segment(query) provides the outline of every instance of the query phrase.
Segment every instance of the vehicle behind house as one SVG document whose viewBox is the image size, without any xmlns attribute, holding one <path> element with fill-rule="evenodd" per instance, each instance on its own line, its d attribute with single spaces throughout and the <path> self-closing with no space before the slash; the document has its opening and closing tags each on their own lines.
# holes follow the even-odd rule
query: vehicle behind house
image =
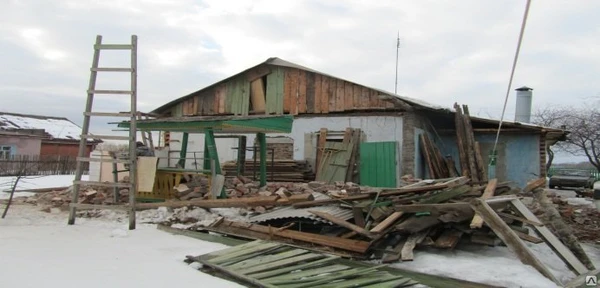
<svg viewBox="0 0 600 288">
<path fill-rule="evenodd" d="M 586 170 L 566 169 L 558 169 L 560 170 L 555 170 L 549 181 L 549 187 L 552 188 L 560 189 L 568 187 L 571 188 L 593 188 L 595 178 L 590 172 Z"/>
</svg>

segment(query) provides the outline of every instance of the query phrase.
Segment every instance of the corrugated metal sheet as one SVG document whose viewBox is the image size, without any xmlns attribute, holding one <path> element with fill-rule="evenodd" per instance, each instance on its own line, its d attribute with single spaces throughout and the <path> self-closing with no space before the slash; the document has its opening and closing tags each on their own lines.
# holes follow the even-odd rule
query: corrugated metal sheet
<svg viewBox="0 0 600 288">
<path fill-rule="evenodd" d="M 378 187 L 396 187 L 397 178 L 396 159 L 397 142 L 394 141 L 390 142 L 370 142 L 360 144 L 360 184 L 365 186 Z"/>
<path fill-rule="evenodd" d="M 330 224 L 332 223 L 308 212 L 308 210 L 325 212 L 334 216 L 337 218 L 345 220 L 349 220 L 353 218 L 352 210 L 342 208 L 337 205 L 329 205 L 325 206 L 321 206 L 297 209 L 290 206 L 277 209 L 270 212 L 254 216 L 249 219 L 250 222 L 257 223 L 278 219 L 295 218 L 303 218 Z M 329 199 L 329 197 L 320 193 L 313 193 L 315 200 L 324 199 Z"/>
</svg>

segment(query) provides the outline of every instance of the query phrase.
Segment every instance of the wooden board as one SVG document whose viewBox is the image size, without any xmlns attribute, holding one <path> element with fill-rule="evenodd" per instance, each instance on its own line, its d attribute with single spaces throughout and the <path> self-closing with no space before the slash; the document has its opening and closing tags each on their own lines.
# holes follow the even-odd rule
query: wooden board
<svg viewBox="0 0 600 288">
<path fill-rule="evenodd" d="M 250 97 L 251 99 L 251 105 L 253 109 L 253 112 L 260 113 L 264 113 L 265 111 L 265 104 L 266 106 L 265 97 L 265 91 L 263 83 L 262 78 L 260 78 L 255 80 L 250 83 L 251 87 Z"/>
<path fill-rule="evenodd" d="M 480 215 L 494 232 L 519 258 L 524 264 L 531 265 L 543 275 L 557 284 L 557 285 L 562 286 L 562 284 L 550 271 L 527 247 L 516 234 L 494 211 L 483 199 L 476 198 L 471 201 L 471 205 L 478 215 Z"/>
<path fill-rule="evenodd" d="M 578 275 L 583 274 L 589 271 L 585 266 L 546 226 L 538 226 L 534 225 L 533 227 L 547 243 L 563 261 L 570 269 Z M 511 201 L 511 205 L 525 218 L 531 221 L 540 223 L 541 222 L 520 200 L 516 199 L 516 200 Z"/>
<path fill-rule="evenodd" d="M 298 103 L 298 114 L 303 114 L 307 112 L 307 99 L 306 95 L 307 89 L 306 76 L 306 72 L 302 70 L 298 70 L 298 97 L 297 95 Z"/>
<path fill-rule="evenodd" d="M 330 96 L 331 94 L 329 85 L 330 85 L 329 77 L 321 75 L 321 93 L 317 95 L 321 102 L 320 106 L 321 108 L 320 109 L 321 113 L 328 113 L 329 111 L 329 106 Z"/>
<path fill-rule="evenodd" d="M 447 229 L 442 232 L 442 233 L 436 240 L 434 244 L 434 247 L 439 248 L 449 249 L 453 249 L 459 241 L 463 234 L 463 232 L 458 230 L 452 229 Z"/>
<path fill-rule="evenodd" d="M 363 228 L 339 218 L 336 217 L 328 213 L 319 211 L 313 211 L 309 210 L 308 212 L 335 224 L 353 231 L 361 235 L 365 236 L 369 238 L 373 238 L 373 235 L 368 231 Z"/>
<path fill-rule="evenodd" d="M 360 101 L 362 92 L 362 87 L 358 85 L 353 85 L 353 89 L 352 96 L 353 99 L 352 104 L 353 102 L 352 108 L 357 110 L 360 105 Z"/>
<path fill-rule="evenodd" d="M 295 69 L 286 69 L 286 74 L 289 79 L 290 80 L 286 81 L 286 85 L 289 85 L 290 100 L 289 105 L 289 113 L 293 115 L 297 115 L 298 113 L 298 99 L 299 77 L 299 70 Z"/>
<path fill-rule="evenodd" d="M 325 128 L 321 128 L 320 130 L 318 139 L 317 144 L 317 150 L 316 161 L 315 174 L 318 174 L 319 169 L 324 165 L 320 162 L 322 162 L 323 158 L 323 151 L 325 147 L 326 143 L 327 133 L 327 129 Z"/>
<path fill-rule="evenodd" d="M 401 253 L 401 260 L 404 261 L 412 261 L 414 260 L 414 256 L 413 251 L 417 244 L 420 244 L 429 233 L 429 230 L 425 230 L 415 233 L 411 234 L 407 239 L 402 248 Z"/>
<path fill-rule="evenodd" d="M 349 82 L 345 82 L 344 91 L 344 105 L 343 110 L 346 111 L 352 110 L 355 108 L 354 99 L 354 87 L 355 85 Z"/>
<path fill-rule="evenodd" d="M 345 81 L 337 79 L 336 82 L 336 98 L 335 107 L 333 111 L 343 111 L 345 106 L 345 95 L 344 97 L 345 91 Z"/>
<path fill-rule="evenodd" d="M 481 199 L 485 200 L 493 196 L 497 186 L 498 180 L 495 178 L 489 181 L 486 187 L 482 196 L 481 195 Z M 480 216 L 476 214 L 473 218 L 471 223 L 470 225 L 470 229 L 481 228 L 483 224 L 483 220 Z"/>
<path fill-rule="evenodd" d="M 372 233 L 380 233 L 384 231 L 389 227 L 395 224 L 396 221 L 401 218 L 404 214 L 403 212 L 394 212 L 383 221 L 376 226 L 372 229 L 369 231 Z"/>
<path fill-rule="evenodd" d="M 315 94 L 315 73 L 310 72 L 306 72 L 306 113 L 310 114 L 315 113 L 315 101 L 316 103 Z"/>
<path fill-rule="evenodd" d="M 314 107 L 314 113 L 322 113 L 322 107 L 321 109 L 322 103 L 322 98 L 323 94 L 322 89 L 322 75 L 317 73 L 316 73 L 314 81 Z"/>
</svg>

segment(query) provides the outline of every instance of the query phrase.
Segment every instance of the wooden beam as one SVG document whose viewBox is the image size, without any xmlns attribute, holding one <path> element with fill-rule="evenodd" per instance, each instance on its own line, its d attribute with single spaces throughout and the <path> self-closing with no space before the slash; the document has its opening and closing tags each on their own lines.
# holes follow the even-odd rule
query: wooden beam
<svg viewBox="0 0 600 288">
<path fill-rule="evenodd" d="M 548 269 L 527 247 L 520 239 L 516 233 L 506 224 L 484 200 L 477 198 L 470 202 L 472 207 L 483 219 L 495 233 L 507 246 L 511 250 L 515 253 L 523 263 L 532 266 L 542 274 L 560 286 L 562 286 L 562 284 Z"/>
<path fill-rule="evenodd" d="M 539 244 L 544 242 L 543 240 L 525 233 L 518 231 L 514 231 L 521 239 L 535 244 Z"/>
<path fill-rule="evenodd" d="M 545 226 L 532 226 L 546 242 L 563 261 L 574 272 L 579 275 L 585 273 L 589 271 L 585 266 L 549 229 Z M 517 199 L 512 201 L 511 200 L 511 204 L 522 216 L 531 221 L 540 222 L 538 218 L 519 200 Z"/>
<path fill-rule="evenodd" d="M 544 186 L 545 186 L 546 182 L 546 179 L 544 178 L 539 178 L 528 182 L 526 186 L 523 189 L 523 193 L 527 193 L 532 191 L 537 188 Z"/>
<path fill-rule="evenodd" d="M 271 69 L 266 66 L 260 66 L 255 69 L 246 72 L 246 79 L 251 82 L 257 79 L 267 75 L 271 73 Z"/>
<path fill-rule="evenodd" d="M 404 261 L 412 261 L 414 260 L 414 256 L 413 251 L 417 244 L 420 244 L 429 233 L 430 229 L 411 234 L 407 239 L 402 248 L 401 253 L 401 260 Z"/>
<path fill-rule="evenodd" d="M 493 196 L 497 186 L 498 180 L 495 178 L 489 181 L 486 187 L 482 196 L 481 195 L 481 199 L 485 200 Z M 477 228 L 481 228 L 483 224 L 483 220 L 480 216 L 476 214 L 473 218 L 469 227 L 473 229 Z"/>
<path fill-rule="evenodd" d="M 136 210 L 142 210 L 155 209 L 161 207 L 178 208 L 192 206 L 203 208 L 216 208 L 239 207 L 273 206 L 277 205 L 278 196 L 257 196 L 259 197 L 243 198 L 221 199 L 211 200 L 197 199 L 185 201 L 160 202 L 156 203 L 140 203 L 136 204 Z"/>
<path fill-rule="evenodd" d="M 401 212 L 394 212 L 383 221 L 376 226 L 374 228 L 369 231 L 372 233 L 380 233 L 384 231 L 389 227 L 393 225 L 405 213 Z"/>
<path fill-rule="evenodd" d="M 449 249 L 453 249 L 457 244 L 461 238 L 463 234 L 463 232 L 458 230 L 452 229 L 447 229 L 442 232 L 442 233 L 436 240 L 434 244 L 434 247 L 439 248 Z"/>
<path fill-rule="evenodd" d="M 353 209 L 354 221 L 356 225 L 361 227 L 365 227 L 366 223 L 363 213 L 363 211 L 362 207 L 353 207 Z"/>
<path fill-rule="evenodd" d="M 338 225 L 356 232 L 357 233 L 364 236 L 371 238 L 373 238 L 373 236 L 370 232 L 365 229 L 361 227 L 346 221 L 342 219 L 340 219 L 326 212 L 309 210 L 308 212 L 333 223 Z"/>
<path fill-rule="evenodd" d="M 497 212 L 498 215 L 502 217 L 512 219 L 517 221 L 535 226 L 543 226 L 545 225 L 541 223 L 536 221 L 533 221 L 520 217 L 510 214 L 501 212 Z"/>
<path fill-rule="evenodd" d="M 319 168 L 321 165 L 323 154 L 325 148 L 327 135 L 327 128 L 321 128 L 319 132 L 319 134 L 317 144 L 317 152 L 315 164 L 315 175 L 317 175 L 319 171 Z"/>
<path fill-rule="evenodd" d="M 227 226 L 240 228 L 269 235 L 273 235 L 297 240 L 341 249 L 360 253 L 364 253 L 371 247 L 369 242 L 326 236 L 318 234 L 309 233 L 290 230 L 277 231 L 277 230 L 270 227 L 260 225 L 229 221 L 226 220 L 218 226 Z"/>
<path fill-rule="evenodd" d="M 488 179 L 484 163 L 480 146 L 480 142 L 475 142 L 475 147 L 474 145 L 475 151 L 475 156 L 477 163 L 477 167 L 479 175 L 480 181 L 484 182 L 488 181 Z"/>
</svg>

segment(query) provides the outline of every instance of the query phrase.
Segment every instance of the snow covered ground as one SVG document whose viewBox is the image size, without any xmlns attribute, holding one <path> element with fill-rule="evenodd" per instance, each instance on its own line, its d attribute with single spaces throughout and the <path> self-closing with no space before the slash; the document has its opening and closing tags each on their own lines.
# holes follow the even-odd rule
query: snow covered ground
<svg viewBox="0 0 600 288">
<path fill-rule="evenodd" d="M 6 219 L 0 219 L 0 287 L 84 287 L 88 288 L 121 287 L 199 287 L 244 287 L 237 284 L 197 271 L 182 261 L 186 255 L 199 255 L 226 248 L 224 245 L 201 241 L 183 236 L 173 235 L 157 230 L 154 225 L 138 224 L 137 230 L 127 231 L 126 216 L 108 212 L 105 218 L 87 219 L 78 218 L 75 226 L 67 226 L 67 212 L 53 213 L 42 212 L 35 206 L 13 205 Z"/>
<path fill-rule="evenodd" d="M 47 176 L 29 176 L 21 179 L 18 184 L 16 190 L 33 189 L 45 188 L 58 187 L 68 186 L 72 185 L 74 179 L 74 175 L 51 175 Z M 0 177 L 0 199 L 8 199 L 11 194 L 5 191 L 11 189 L 16 177 L 12 177 Z M 15 193 L 15 197 L 24 196 L 30 196 L 34 193 L 26 192 L 19 192 Z M 88 175 L 83 175 L 81 180 L 88 180 Z"/>
<path fill-rule="evenodd" d="M 23 204 L 12 205 L 6 219 L 0 219 L 0 287 L 71 287 L 84 284 L 86 288 L 105 287 L 186 287 L 243 287 L 237 284 L 199 272 L 182 262 L 185 255 L 199 255 L 226 248 L 222 245 L 169 234 L 156 229 L 155 225 L 141 224 L 148 221 L 166 217 L 168 213 L 164 209 L 144 211 L 138 215 L 139 224 L 135 231 L 127 231 L 127 217 L 123 212 L 103 211 L 102 216 L 94 219 L 78 218 L 75 226 L 66 225 L 67 213 L 54 208 L 52 213 L 41 212 L 39 207 Z M 392 264 L 395 267 L 505 287 L 557 287 L 554 283 L 544 277 L 531 266 L 524 265 L 505 247 L 492 247 L 463 245 L 452 251 L 431 249 L 415 251 L 415 261 Z M 535 253 L 557 277 L 566 283 L 575 276 L 545 244 L 536 245 L 530 244 Z M 67 186 L 71 183 L 73 175 L 44 177 L 29 180 L 28 186 L 19 189 Z M 596 266 L 600 268 L 600 251 L 598 247 L 584 246 Z M 228 211 L 217 211 L 227 215 Z M 67 278 L 76 282 L 68 283 Z"/>
</svg>

